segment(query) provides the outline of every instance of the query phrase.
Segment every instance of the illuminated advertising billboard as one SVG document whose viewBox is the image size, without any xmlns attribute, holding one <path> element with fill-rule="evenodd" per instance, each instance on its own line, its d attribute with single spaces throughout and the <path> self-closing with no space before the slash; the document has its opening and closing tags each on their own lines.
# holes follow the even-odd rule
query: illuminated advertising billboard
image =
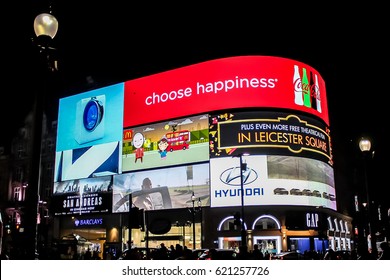
<svg viewBox="0 0 390 280">
<path fill-rule="evenodd" d="M 105 213 L 110 212 L 112 207 L 112 176 L 104 176 L 102 177 L 71 180 L 64 182 L 58 182 L 54 183 L 54 192 L 52 198 L 52 208 L 55 215 L 73 215 L 82 214 Z"/>
<path fill-rule="evenodd" d="M 307 157 L 321 160 L 331 165 L 333 164 L 330 134 L 329 128 L 316 119 L 297 114 L 263 111 L 258 111 L 254 112 L 240 112 L 222 113 L 210 116 L 210 157 L 215 157 L 232 156 L 244 153 L 255 154 L 280 155 L 287 155 Z"/>
<path fill-rule="evenodd" d="M 237 156 L 246 153 L 252 154 L 245 158 L 252 171 L 244 183 L 245 201 L 248 205 L 300 205 L 321 206 L 336 209 L 333 175 L 333 162 L 325 84 L 319 73 L 313 68 L 303 63 L 285 58 L 265 56 L 239 56 L 208 61 L 132 80 L 60 99 L 54 181 L 56 191 L 68 188 L 71 181 L 114 176 L 110 209 L 115 213 L 128 212 L 130 193 L 136 206 L 139 197 L 155 197 L 150 205 L 140 205 L 146 209 L 164 209 L 189 207 L 192 191 L 203 200 L 203 204 L 218 207 L 239 205 L 240 188 L 236 187 Z M 64 192 L 53 196 L 73 196 L 59 201 L 67 209 L 59 209 L 59 213 L 68 213 L 78 198 L 71 193 Z M 95 211 L 106 211 L 106 203 L 101 208 L 97 207 Z M 141 189 L 145 185 L 153 186 L 148 189 Z M 95 192 L 103 195 L 107 192 Z"/>
<path fill-rule="evenodd" d="M 158 123 L 137 127 L 124 129 L 123 135 L 122 164 L 122 171 L 124 172 L 150 168 L 167 166 L 206 161 L 209 160 L 209 149 L 208 114 L 200 115 Z"/>
<path fill-rule="evenodd" d="M 202 163 L 200 164 L 190 165 L 143 171 L 134 172 L 118 175 L 114 175 L 113 186 L 113 213 L 128 212 L 129 208 L 130 194 L 131 194 L 133 205 L 146 210 L 153 210 L 192 207 L 192 201 L 191 199 L 193 191 L 197 198 L 201 198 L 202 206 L 209 206 L 209 189 L 209 163 Z"/>
<path fill-rule="evenodd" d="M 241 206 L 241 186 L 243 187 L 244 199 L 244 205 L 250 206 L 265 205 L 291 205 L 324 207 L 336 210 L 336 201 L 334 183 L 334 175 L 333 168 L 329 165 L 321 161 L 313 159 L 294 156 L 270 155 L 252 155 L 246 156 L 242 155 L 242 161 L 246 164 L 242 167 L 243 179 L 241 183 L 240 168 L 240 157 L 232 157 L 212 158 L 210 161 L 211 183 L 210 191 L 211 207 Z"/>
<path fill-rule="evenodd" d="M 76 95 L 60 99 L 59 106 L 57 138 L 54 181 L 56 182 L 84 178 L 94 177 L 120 173 L 120 162 L 121 145 L 123 126 L 123 101 L 124 83 L 114 85 L 86 92 Z"/>
<path fill-rule="evenodd" d="M 212 60 L 132 80 L 125 81 L 124 106 L 124 127 L 130 127 L 160 121 L 164 119 L 172 119 L 192 115 L 228 109 L 249 108 L 273 108 L 297 110 L 317 116 L 327 124 L 329 124 L 325 84 L 320 74 L 313 68 L 303 63 L 293 60 L 284 58 L 267 56 L 239 56 L 234 57 Z"/>
</svg>

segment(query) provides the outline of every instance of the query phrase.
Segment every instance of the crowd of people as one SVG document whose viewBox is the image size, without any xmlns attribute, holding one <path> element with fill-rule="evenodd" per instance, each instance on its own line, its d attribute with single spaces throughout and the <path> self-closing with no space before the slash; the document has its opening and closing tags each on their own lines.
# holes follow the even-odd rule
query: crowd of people
<svg viewBox="0 0 390 280">
<path fill-rule="evenodd" d="M 198 259 L 200 250 L 192 250 L 185 246 L 178 244 L 167 247 L 162 242 L 159 247 L 151 249 L 146 253 L 138 248 L 130 248 L 122 259 L 126 260 L 140 260 L 144 259 L 163 260 L 194 260 Z M 342 253 L 339 251 L 335 251 L 329 248 L 323 255 L 314 251 L 307 251 L 303 252 L 303 259 L 312 260 L 342 260 L 346 259 L 355 260 L 390 260 L 390 243 L 385 241 L 380 244 L 380 248 L 378 256 L 374 256 L 369 252 L 346 251 Z M 268 260 L 272 259 L 272 255 L 268 252 L 264 253 L 260 250 L 259 245 L 255 244 L 252 251 L 248 251 L 246 247 L 240 247 L 237 254 L 236 259 L 259 260 Z M 94 260 L 101 259 L 96 250 L 92 252 L 89 248 L 80 259 L 91 260 L 96 259 Z M 4 260 L 10 259 L 8 255 L 3 251 L 1 255 L 1 259 Z M 212 255 L 215 249 L 210 249 L 208 259 L 213 259 L 216 254 Z M 70 259 L 74 259 L 71 253 L 69 258 Z M 106 259 L 116 259 L 111 257 Z"/>
</svg>

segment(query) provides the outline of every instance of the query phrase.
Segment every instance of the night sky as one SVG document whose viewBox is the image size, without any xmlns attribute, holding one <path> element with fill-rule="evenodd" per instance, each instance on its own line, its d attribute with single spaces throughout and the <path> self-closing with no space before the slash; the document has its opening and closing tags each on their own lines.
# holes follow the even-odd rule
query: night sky
<svg viewBox="0 0 390 280">
<path fill-rule="evenodd" d="M 184 4 L 148 3 L 137 5 L 127 1 L 92 1 L 87 4 L 83 1 L 51 1 L 53 13 L 59 21 L 59 30 L 53 44 L 57 49 L 55 54 L 59 64 L 59 71 L 48 75 L 47 111 L 49 115 L 56 116 L 59 98 L 111 84 L 213 59 L 241 55 L 265 55 L 285 57 L 303 62 L 316 69 L 325 81 L 327 89 L 331 134 L 333 142 L 336 179 L 336 188 L 343 189 L 349 196 L 362 181 L 358 163 L 362 159 L 356 143 L 361 135 L 369 135 L 374 141 L 375 156 L 370 162 L 370 185 L 381 200 L 389 205 L 390 186 L 387 182 L 388 175 L 386 158 L 390 156 L 386 133 L 388 124 L 388 71 L 385 67 L 389 60 L 388 25 L 380 14 L 387 9 L 377 6 L 359 6 L 342 8 L 338 6 L 306 6 L 295 4 L 282 10 L 282 4 L 272 6 L 256 4 L 252 1 L 242 1 L 238 4 L 204 5 L 197 1 Z M 3 11 L 8 11 L 22 22 L 16 25 L 4 17 L 2 26 L 4 30 L 1 56 L 2 82 L 1 121 L 2 131 L 0 145 L 7 147 L 31 108 L 34 94 L 40 89 L 45 78 L 40 68 L 38 53 L 31 40 L 34 36 L 33 23 L 35 16 L 41 12 L 41 2 L 47 7 L 45 1 L 30 1 L 7 4 Z"/>
</svg>

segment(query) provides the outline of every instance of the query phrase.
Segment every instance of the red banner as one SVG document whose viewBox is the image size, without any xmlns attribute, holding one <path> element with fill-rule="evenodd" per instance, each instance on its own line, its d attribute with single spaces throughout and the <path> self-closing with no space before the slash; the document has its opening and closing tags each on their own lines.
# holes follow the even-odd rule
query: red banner
<svg viewBox="0 0 390 280">
<path fill-rule="evenodd" d="M 328 109 L 326 95 L 325 83 L 319 73 L 311 67 L 303 63 L 293 60 L 284 58 L 267 56 L 239 56 L 228 58 L 218 59 L 196 64 L 125 82 L 124 111 L 124 128 L 175 118 L 221 110 L 241 108 L 263 108 L 288 109 L 306 112 L 319 117 L 329 126 Z"/>
</svg>

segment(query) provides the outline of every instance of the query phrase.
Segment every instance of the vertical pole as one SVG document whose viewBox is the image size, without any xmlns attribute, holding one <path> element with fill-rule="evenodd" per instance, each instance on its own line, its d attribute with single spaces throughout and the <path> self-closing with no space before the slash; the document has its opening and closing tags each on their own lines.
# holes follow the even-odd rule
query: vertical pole
<svg viewBox="0 0 390 280">
<path fill-rule="evenodd" d="M 374 230 L 372 228 L 371 204 L 369 192 L 368 180 L 367 167 L 367 158 L 368 154 L 364 153 L 364 178 L 366 195 L 367 203 L 367 220 L 368 234 L 370 235 L 371 245 L 371 253 L 373 257 L 373 258 L 377 258 L 376 238 Z M 367 250 L 369 250 L 368 236 L 364 239 L 367 244 Z"/>
<path fill-rule="evenodd" d="M 246 236 L 245 223 L 245 219 L 244 200 L 244 190 L 243 167 L 242 155 L 241 153 L 239 157 L 240 159 L 240 178 L 241 196 L 241 220 L 242 218 L 241 225 L 241 245 L 243 248 L 247 246 Z"/>
<path fill-rule="evenodd" d="M 43 113 L 43 102 L 44 102 L 47 89 L 48 77 L 48 69 L 45 68 L 46 64 L 42 61 L 40 61 L 39 70 L 43 75 L 43 86 L 41 90 L 36 89 L 33 113 L 32 138 L 32 142 L 30 147 L 31 151 L 31 159 L 29 163 L 29 183 L 26 192 L 26 199 L 25 228 L 24 235 L 26 259 L 35 259 L 35 254 L 39 252 L 38 245 L 38 231 L 37 216 L 39 212 L 40 175 L 41 169 L 41 152 Z M 47 59 L 45 55 L 43 59 Z M 39 59 L 43 60 L 40 56 Z"/>
<path fill-rule="evenodd" d="M 145 212 L 144 210 L 145 220 L 145 235 L 146 253 L 146 257 L 148 260 L 150 259 L 149 244 L 149 212 L 147 209 Z"/>
<path fill-rule="evenodd" d="M 185 229 L 186 223 L 183 223 L 182 227 L 183 229 L 183 247 L 186 246 L 185 242 L 185 238 L 186 234 L 185 233 Z"/>
<path fill-rule="evenodd" d="M 133 208 L 132 198 L 132 194 L 130 192 L 129 197 L 129 207 L 128 224 L 128 249 L 131 249 L 132 241 L 132 221 L 131 223 L 132 214 L 131 212 Z"/>
<path fill-rule="evenodd" d="M 199 208 L 200 214 L 200 248 L 203 248 L 203 212 L 202 207 Z"/>
<path fill-rule="evenodd" d="M 193 249 L 196 249 L 196 240 L 195 223 L 195 207 L 194 192 L 192 195 L 192 227 L 193 243 Z"/>
</svg>

